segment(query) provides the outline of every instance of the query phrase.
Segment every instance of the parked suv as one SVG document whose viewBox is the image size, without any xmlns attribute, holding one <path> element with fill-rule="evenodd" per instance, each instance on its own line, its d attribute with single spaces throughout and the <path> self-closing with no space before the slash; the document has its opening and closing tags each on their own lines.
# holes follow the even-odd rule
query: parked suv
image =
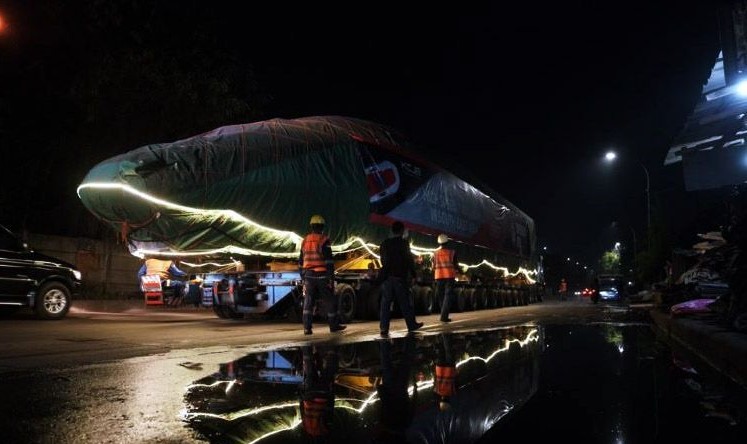
<svg viewBox="0 0 747 444">
<path fill-rule="evenodd" d="M 77 295 L 81 284 L 81 273 L 72 265 L 58 259 L 35 252 L 4 226 L 0 225 L 0 314 L 9 314 L 23 307 L 30 307 L 40 319 L 61 319 L 68 313 L 73 297 Z"/>
</svg>

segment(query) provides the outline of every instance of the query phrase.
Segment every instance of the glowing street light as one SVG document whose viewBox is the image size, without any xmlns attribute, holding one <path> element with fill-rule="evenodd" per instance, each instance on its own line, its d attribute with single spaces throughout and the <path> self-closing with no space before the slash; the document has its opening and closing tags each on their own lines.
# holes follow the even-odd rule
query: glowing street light
<svg viewBox="0 0 747 444">
<path fill-rule="evenodd" d="M 647 231 L 649 231 L 651 223 L 650 200 L 650 178 L 648 170 L 644 164 L 640 162 L 640 165 L 645 173 L 646 183 L 645 194 L 646 192 L 647 216 Z M 608 151 L 605 155 L 605 160 L 609 163 L 613 162 L 617 157 L 616 153 L 613 151 Z"/>
</svg>

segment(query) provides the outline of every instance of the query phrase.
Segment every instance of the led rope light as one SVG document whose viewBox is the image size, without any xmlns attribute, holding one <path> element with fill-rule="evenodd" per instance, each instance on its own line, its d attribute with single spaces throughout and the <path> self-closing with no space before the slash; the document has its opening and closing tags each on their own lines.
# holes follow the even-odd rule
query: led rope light
<svg viewBox="0 0 747 444">
<path fill-rule="evenodd" d="M 199 264 L 195 264 L 182 261 L 181 264 L 190 267 L 195 268 L 199 268 L 207 266 L 224 267 L 236 265 L 240 264 L 242 262 L 235 260 L 231 262 L 223 264 L 219 264 L 214 262 L 208 262 Z"/>
<path fill-rule="evenodd" d="M 82 189 L 118 189 L 151 203 L 175 210 L 181 211 L 199 216 L 210 216 L 232 220 L 272 234 L 283 240 L 291 240 L 298 248 L 304 238 L 293 231 L 280 230 L 265 226 L 251 220 L 232 210 L 203 209 L 185 206 L 168 201 L 138 190 L 128 184 L 97 182 L 91 182 L 79 185 L 76 191 L 79 198 Z M 248 256 L 262 256 L 291 259 L 298 257 L 298 252 L 272 252 L 251 249 L 229 245 L 221 248 L 206 250 L 180 251 L 163 252 L 158 250 L 139 249 L 131 253 L 136 257 L 143 258 L 149 255 L 158 255 L 172 257 L 193 257 L 209 255 L 230 254 L 238 254 Z M 372 249 L 378 249 L 378 245 L 370 243 L 357 236 L 340 245 L 332 245 L 332 252 L 338 254 L 347 253 L 363 249 L 377 259 L 381 258 Z M 509 276 L 516 276 L 522 273 L 530 283 L 536 283 L 530 276 L 538 272 L 519 267 L 516 272 L 511 272 L 508 268 L 495 265 L 486 260 L 481 262 L 473 265 L 460 263 L 466 269 L 476 268 L 482 265 L 486 265 Z M 411 243 L 411 249 L 414 255 L 432 255 L 437 248 L 421 247 Z M 355 243 L 361 244 L 357 247 L 351 248 Z"/>
<path fill-rule="evenodd" d="M 253 416 L 266 411 L 285 409 L 292 407 L 298 409 L 298 402 L 285 402 L 267 406 L 244 410 L 234 413 L 223 414 L 201 413 L 189 413 L 183 410 L 180 416 L 184 419 L 207 417 L 231 421 L 249 416 Z M 525 339 L 504 339 L 504 346 L 500 347 L 485 358 L 477 356 L 468 357 L 456 363 L 457 368 L 472 360 L 481 360 L 487 363 L 501 353 L 507 352 L 511 343 L 518 343 L 522 348 L 532 342 L 539 342 L 538 329 L 532 329 L 527 335 Z M 335 407 L 357 412 L 361 414 L 368 406 L 380 400 L 375 391 L 366 398 L 361 400 L 353 398 L 335 398 Z M 255 439 L 250 443 L 256 443 L 265 438 L 280 432 L 294 429 L 302 423 L 297 414 L 295 419 L 288 425 L 269 432 Z M 432 387 L 436 381 L 432 378 L 424 381 L 417 381 L 414 387 L 408 387 L 408 395 L 412 396 L 417 391 Z M 212 384 L 194 384 L 187 386 L 188 389 L 194 387 L 211 387 L 221 383 L 232 383 L 236 380 L 230 381 L 218 381 Z M 346 404 L 352 402 L 361 402 L 361 407 L 357 408 Z"/>
</svg>

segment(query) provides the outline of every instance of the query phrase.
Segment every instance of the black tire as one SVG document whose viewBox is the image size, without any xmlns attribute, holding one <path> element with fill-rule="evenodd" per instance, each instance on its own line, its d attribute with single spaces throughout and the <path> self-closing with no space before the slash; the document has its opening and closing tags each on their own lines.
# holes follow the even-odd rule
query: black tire
<svg viewBox="0 0 747 444">
<path fill-rule="evenodd" d="M 483 287 L 475 289 L 474 299 L 475 297 L 476 302 L 475 306 L 477 310 L 483 310 L 489 308 L 489 293 L 488 295 L 489 290 Z"/>
<path fill-rule="evenodd" d="M 499 291 L 499 306 L 502 307 L 506 307 L 510 306 L 509 299 L 509 290 L 505 288 L 501 288 Z"/>
<path fill-rule="evenodd" d="M 487 303 L 487 308 L 492 309 L 499 307 L 499 294 L 497 289 L 491 289 L 493 288 L 489 289 L 486 289 Z"/>
<path fill-rule="evenodd" d="M 460 287 L 461 288 L 455 288 L 453 291 L 454 296 L 454 300 L 452 306 L 452 312 L 463 312 L 465 308 L 465 301 L 462 293 L 463 293 L 464 289 Z"/>
<path fill-rule="evenodd" d="M 348 284 L 338 284 L 335 289 L 335 294 L 338 299 L 338 313 L 341 323 L 348 323 L 352 321 L 354 317 L 356 305 L 356 293 L 352 286 Z"/>
<path fill-rule="evenodd" d="M 421 286 L 420 289 L 420 301 L 421 309 L 418 314 L 425 315 L 430 315 L 434 310 L 435 303 L 434 298 L 434 294 L 433 289 L 429 286 Z"/>
<path fill-rule="evenodd" d="M 476 310 L 475 288 L 465 288 L 462 293 L 464 301 L 464 311 L 472 311 Z"/>
<path fill-rule="evenodd" d="M 224 307 L 219 305 L 217 305 L 214 303 L 212 307 L 214 312 L 219 318 L 224 318 L 222 319 L 228 318 L 228 314 L 224 311 Z"/>
<path fill-rule="evenodd" d="M 214 312 L 221 318 L 226 319 L 243 319 L 244 317 L 243 313 L 235 311 L 232 307 L 224 305 L 214 305 L 213 308 Z"/>
<path fill-rule="evenodd" d="M 58 320 L 64 318 L 70 309 L 71 301 L 70 291 L 67 286 L 60 282 L 48 282 L 41 287 L 36 297 L 34 310 L 37 317 L 41 319 L 50 320 Z"/>
</svg>

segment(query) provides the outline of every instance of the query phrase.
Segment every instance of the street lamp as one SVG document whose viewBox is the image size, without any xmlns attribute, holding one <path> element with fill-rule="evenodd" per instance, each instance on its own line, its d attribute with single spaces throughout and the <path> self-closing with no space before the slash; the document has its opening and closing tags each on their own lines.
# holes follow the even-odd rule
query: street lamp
<svg viewBox="0 0 747 444">
<path fill-rule="evenodd" d="M 650 230 L 651 221 L 650 202 L 650 180 L 649 171 L 643 163 L 639 163 L 643 170 L 645 174 L 646 182 L 646 189 L 645 187 L 647 210 L 647 232 L 651 231 Z M 618 157 L 614 151 L 608 151 L 605 155 L 605 160 L 610 163 L 614 161 Z"/>
</svg>

